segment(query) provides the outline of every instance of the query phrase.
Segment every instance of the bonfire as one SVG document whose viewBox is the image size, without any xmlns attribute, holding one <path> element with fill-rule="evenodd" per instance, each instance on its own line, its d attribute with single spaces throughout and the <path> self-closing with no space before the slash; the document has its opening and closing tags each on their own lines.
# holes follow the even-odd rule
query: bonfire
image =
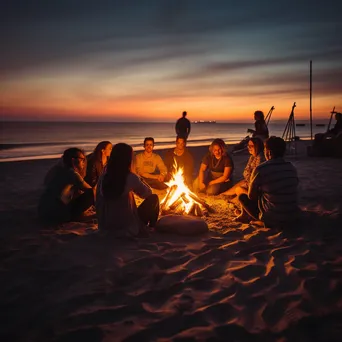
<svg viewBox="0 0 342 342">
<path fill-rule="evenodd" d="M 182 215 L 185 214 L 196 216 L 207 216 L 210 207 L 186 186 L 184 179 L 184 171 L 182 167 L 177 167 L 176 161 L 174 169 L 175 171 L 172 175 L 170 181 L 165 183 L 168 185 L 168 190 L 165 196 L 161 202 L 161 214 L 168 214 L 173 213 Z"/>
</svg>

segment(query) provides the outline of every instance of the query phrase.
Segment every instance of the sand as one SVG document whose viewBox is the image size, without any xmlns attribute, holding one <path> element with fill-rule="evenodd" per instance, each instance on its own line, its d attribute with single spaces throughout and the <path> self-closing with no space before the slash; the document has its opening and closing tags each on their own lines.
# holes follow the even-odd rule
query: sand
<svg viewBox="0 0 342 342">
<path fill-rule="evenodd" d="M 298 170 L 300 181 L 300 204 L 303 214 L 296 228 L 281 232 L 231 221 L 234 216 L 227 203 L 219 197 L 205 197 L 206 201 L 215 209 L 215 213 L 205 218 L 210 230 L 207 234 L 195 237 L 188 237 L 156 233 L 145 239 L 119 240 L 111 239 L 98 232 L 96 223 L 72 223 L 53 229 L 41 225 L 37 219 L 36 206 L 42 187 L 42 179 L 54 160 L 0 163 L 2 197 L 0 203 L 1 271 L 0 296 L 1 316 L 0 341 L 272 341 L 339 341 L 342 333 L 342 223 L 341 216 L 342 192 L 342 159 L 305 157 L 305 143 L 301 143 L 297 157 L 290 157 Z M 246 163 L 247 155 L 234 156 L 236 180 Z M 206 148 L 193 148 L 197 166 Z"/>
</svg>

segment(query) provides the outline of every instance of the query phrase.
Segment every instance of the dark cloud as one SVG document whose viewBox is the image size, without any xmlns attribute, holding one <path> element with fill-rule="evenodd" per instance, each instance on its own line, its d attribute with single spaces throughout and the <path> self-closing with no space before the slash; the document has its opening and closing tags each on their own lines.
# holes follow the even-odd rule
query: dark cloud
<svg viewBox="0 0 342 342">
<path fill-rule="evenodd" d="M 170 79 L 164 80 L 162 75 L 160 81 L 167 81 L 177 89 L 186 89 L 191 82 L 202 82 L 208 84 L 221 83 L 211 78 L 251 70 L 256 74 L 249 81 L 251 85 L 256 82 L 270 84 L 272 80 L 262 76 L 264 69 L 281 68 L 273 77 L 284 85 L 281 91 L 304 91 L 305 84 L 298 80 L 297 67 L 313 59 L 315 63 L 325 64 L 326 75 L 333 76 L 319 83 L 320 91 L 339 89 L 341 84 L 334 76 L 330 69 L 342 69 L 341 24 L 342 1 L 313 2 L 305 0 L 271 1 L 195 0 L 153 0 L 147 1 L 135 0 L 80 1 L 62 0 L 55 1 L 7 0 L 1 2 L 0 20 L 1 24 L 0 39 L 2 50 L 0 57 L 0 76 L 14 80 L 20 72 L 35 74 L 36 69 L 43 69 L 50 74 L 63 70 L 81 69 L 91 78 L 93 73 L 98 73 L 98 78 L 119 75 L 131 75 L 138 67 L 148 70 L 170 70 Z M 289 70 L 287 78 L 282 76 L 282 70 L 285 66 Z M 291 79 L 297 85 L 291 90 Z M 156 96 L 165 96 L 159 92 Z"/>
</svg>

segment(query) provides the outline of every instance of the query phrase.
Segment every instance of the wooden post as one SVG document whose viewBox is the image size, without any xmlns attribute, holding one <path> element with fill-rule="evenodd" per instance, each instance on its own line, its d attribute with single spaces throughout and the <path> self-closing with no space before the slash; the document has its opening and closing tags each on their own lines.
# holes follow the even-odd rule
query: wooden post
<svg viewBox="0 0 342 342">
<path fill-rule="evenodd" d="M 310 60 L 310 120 L 311 136 L 311 140 L 313 140 L 313 136 L 312 121 L 312 60 Z"/>
</svg>

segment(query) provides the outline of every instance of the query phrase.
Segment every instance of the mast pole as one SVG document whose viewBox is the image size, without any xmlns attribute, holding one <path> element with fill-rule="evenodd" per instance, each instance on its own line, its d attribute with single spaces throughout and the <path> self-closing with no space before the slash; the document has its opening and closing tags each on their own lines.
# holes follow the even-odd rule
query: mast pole
<svg viewBox="0 0 342 342">
<path fill-rule="evenodd" d="M 313 140 L 313 136 L 312 119 L 312 60 L 310 60 L 310 124 L 311 136 L 311 140 Z"/>
</svg>

